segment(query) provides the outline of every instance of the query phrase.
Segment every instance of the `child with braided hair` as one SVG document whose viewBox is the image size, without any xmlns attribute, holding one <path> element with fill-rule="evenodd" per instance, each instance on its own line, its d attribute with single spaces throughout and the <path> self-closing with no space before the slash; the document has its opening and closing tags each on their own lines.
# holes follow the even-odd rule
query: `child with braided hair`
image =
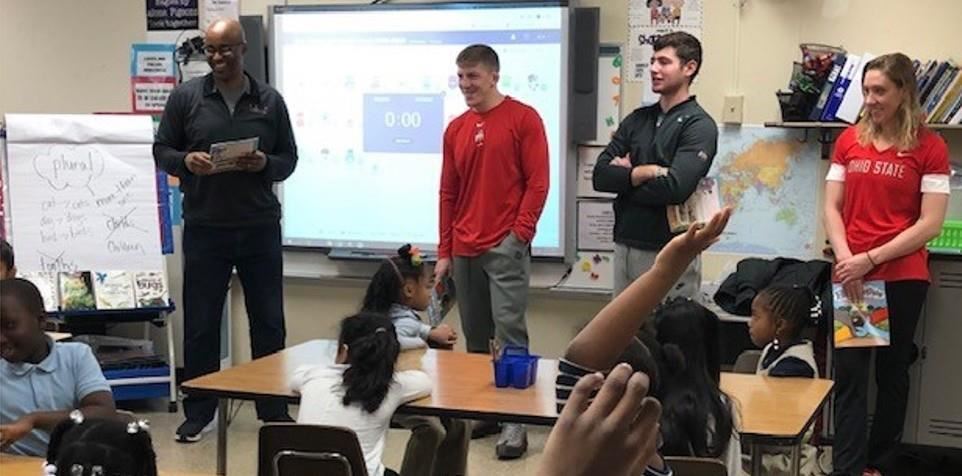
<svg viewBox="0 0 962 476">
<path fill-rule="evenodd" d="M 821 311 L 822 302 L 813 291 L 804 286 L 774 286 L 763 289 L 752 301 L 752 315 L 749 325 L 749 331 L 753 344 L 764 348 L 755 372 L 759 375 L 778 377 L 818 378 L 818 374 L 812 342 L 802 338 L 801 334 L 806 325 L 817 321 Z M 790 452 L 776 447 L 763 447 L 762 474 L 771 476 L 791 474 Z M 802 445 L 800 456 L 800 474 L 805 475 L 821 474 L 816 466 L 817 452 L 815 447 L 807 443 Z M 813 434 L 810 429 L 802 441 L 809 442 Z"/>
</svg>

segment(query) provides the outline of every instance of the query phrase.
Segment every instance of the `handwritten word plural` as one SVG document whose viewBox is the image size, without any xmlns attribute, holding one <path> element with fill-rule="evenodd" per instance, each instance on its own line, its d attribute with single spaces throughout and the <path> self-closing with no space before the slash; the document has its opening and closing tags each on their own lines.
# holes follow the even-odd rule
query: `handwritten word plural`
<svg viewBox="0 0 962 476">
<path fill-rule="evenodd" d="M 69 157 L 63 155 L 53 158 L 52 162 L 54 177 L 59 179 L 62 172 L 82 172 L 93 173 L 95 170 L 93 155 L 90 151 L 84 157 Z"/>
</svg>

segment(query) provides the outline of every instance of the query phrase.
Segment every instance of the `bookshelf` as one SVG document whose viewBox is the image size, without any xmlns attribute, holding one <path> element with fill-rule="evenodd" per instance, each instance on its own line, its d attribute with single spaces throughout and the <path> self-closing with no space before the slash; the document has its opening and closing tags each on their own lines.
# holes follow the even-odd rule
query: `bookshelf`
<svg viewBox="0 0 962 476">
<path fill-rule="evenodd" d="M 168 359 L 165 367 L 136 368 L 107 370 L 104 373 L 116 401 L 152 398 L 167 396 L 168 412 L 173 413 L 177 412 L 176 363 L 175 358 L 173 327 L 168 315 L 175 310 L 174 304 L 169 300 L 168 306 L 127 309 L 56 311 L 50 311 L 46 313 L 50 323 L 58 330 L 64 327 L 71 330 L 71 324 L 88 324 L 143 323 L 143 340 L 151 340 L 150 326 L 165 327 Z"/>
<path fill-rule="evenodd" d="M 813 122 L 809 121 L 789 122 L 773 121 L 764 123 L 765 127 L 790 129 L 803 130 L 805 135 L 801 140 L 806 143 L 810 132 L 814 132 L 817 136 L 817 140 L 821 145 L 821 159 L 826 160 L 830 159 L 831 149 L 834 139 L 834 132 L 842 130 L 850 126 L 850 124 L 839 122 Z M 925 126 L 934 131 L 962 131 L 962 124 L 925 124 Z"/>
</svg>

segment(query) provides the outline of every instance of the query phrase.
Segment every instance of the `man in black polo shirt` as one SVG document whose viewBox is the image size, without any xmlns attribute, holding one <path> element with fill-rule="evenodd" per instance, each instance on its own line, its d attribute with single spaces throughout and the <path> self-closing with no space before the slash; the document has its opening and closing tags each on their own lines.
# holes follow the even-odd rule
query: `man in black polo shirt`
<svg viewBox="0 0 962 476">
<path fill-rule="evenodd" d="M 593 172 L 593 185 L 596 190 L 618 194 L 614 204 L 615 219 L 614 290 L 616 296 L 651 266 L 658 251 L 672 238 L 666 214 L 666 206 L 684 203 L 694 191 L 700 180 L 707 174 L 716 151 L 718 131 L 715 122 L 698 104 L 688 90 L 702 63 L 701 43 L 689 33 L 675 32 L 659 37 L 653 44 L 654 53 L 650 66 L 653 91 L 662 95 L 658 103 L 637 109 L 622 121 L 609 144 L 599 157 Z M 697 298 L 700 290 L 700 261 L 696 259 L 668 295 Z"/>
<path fill-rule="evenodd" d="M 285 102 L 276 90 L 246 74 L 243 69 L 243 56 L 247 48 L 242 27 L 235 19 L 213 22 L 206 32 L 204 48 L 212 73 L 176 87 L 168 99 L 153 149 L 156 166 L 179 178 L 184 195 L 183 212 L 184 225 L 183 238 L 184 267 L 183 286 L 185 380 L 219 370 L 221 316 L 231 272 L 235 266 L 244 291 L 250 326 L 252 356 L 256 358 L 275 352 L 285 347 L 285 327 L 283 307 L 280 205 L 272 190 L 273 184 L 291 176 L 297 161 L 296 147 Z M 188 396 L 183 403 L 186 420 L 177 430 L 177 442 L 196 442 L 213 418 L 217 399 Z M 257 137 L 257 150 L 241 158 L 231 171 L 217 171 L 208 152 L 212 144 Z M 266 399 L 255 402 L 258 418 L 264 421 L 291 421 L 284 400 Z"/>
</svg>

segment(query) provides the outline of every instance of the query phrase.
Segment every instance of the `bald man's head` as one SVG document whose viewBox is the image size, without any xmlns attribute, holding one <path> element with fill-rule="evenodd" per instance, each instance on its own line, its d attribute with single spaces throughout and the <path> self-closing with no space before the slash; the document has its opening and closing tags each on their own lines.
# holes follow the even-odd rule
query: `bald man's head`
<svg viewBox="0 0 962 476">
<path fill-rule="evenodd" d="M 210 67 L 216 80 L 223 81 L 233 81 L 243 76 L 243 56 L 247 49 L 245 33 L 241 25 L 237 20 L 229 19 L 220 19 L 211 23 L 206 32 L 204 50 Z"/>
<path fill-rule="evenodd" d="M 235 43 L 242 43 L 246 44 L 246 36 L 242 26 L 239 21 L 232 19 L 218 19 L 211 23 L 208 27 L 205 35 L 208 39 L 212 35 L 217 36 Z"/>
</svg>

